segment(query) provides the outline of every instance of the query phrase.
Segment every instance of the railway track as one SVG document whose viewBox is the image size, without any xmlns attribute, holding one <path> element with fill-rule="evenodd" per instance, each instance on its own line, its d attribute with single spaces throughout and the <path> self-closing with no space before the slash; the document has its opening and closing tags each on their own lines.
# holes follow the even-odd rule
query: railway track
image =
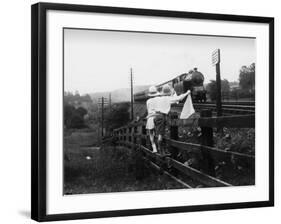
<svg viewBox="0 0 281 224">
<path fill-rule="evenodd" d="M 223 104 L 222 107 L 222 111 L 224 115 L 239 114 L 254 114 L 255 112 L 255 106 L 253 105 L 239 105 L 227 104 Z M 213 111 L 216 111 L 216 104 L 199 104 L 195 103 L 194 106 L 195 108 L 200 109 L 209 109 Z"/>
<path fill-rule="evenodd" d="M 255 112 L 255 103 L 253 102 L 243 102 L 241 105 L 241 102 L 223 102 L 222 105 L 222 109 L 223 115 L 235 115 L 254 114 Z M 214 111 L 212 112 L 216 112 L 216 105 L 217 104 L 208 102 L 209 103 L 195 103 L 193 104 L 195 109 L 197 110 L 208 109 Z M 181 111 L 179 110 L 183 107 L 183 103 L 181 103 L 173 106 L 172 109 L 173 110 L 176 112 Z"/>
<path fill-rule="evenodd" d="M 255 105 L 255 101 L 223 101 L 222 104 L 225 105 L 240 105 L 253 106 Z M 204 104 L 216 104 L 216 103 L 215 101 L 211 102 L 207 101 L 209 102 L 205 102 Z"/>
<path fill-rule="evenodd" d="M 222 107 L 223 115 L 227 116 L 234 115 L 241 115 L 254 114 L 255 112 L 255 103 L 254 101 L 244 102 L 239 102 L 233 101 L 231 102 L 222 102 Z M 199 111 L 203 109 L 207 109 L 212 110 L 215 115 L 216 111 L 216 106 L 215 102 L 207 102 L 205 103 L 195 103 L 193 104 L 195 108 L 196 111 Z M 144 114 L 145 114 L 146 110 L 146 106 L 145 102 L 136 102 L 134 104 L 135 108 L 134 108 L 136 113 L 137 111 L 139 115 Z M 182 109 L 183 105 L 183 103 L 178 103 L 180 104 L 176 104 L 172 105 L 172 107 L 171 111 L 174 112 L 180 113 Z"/>
</svg>

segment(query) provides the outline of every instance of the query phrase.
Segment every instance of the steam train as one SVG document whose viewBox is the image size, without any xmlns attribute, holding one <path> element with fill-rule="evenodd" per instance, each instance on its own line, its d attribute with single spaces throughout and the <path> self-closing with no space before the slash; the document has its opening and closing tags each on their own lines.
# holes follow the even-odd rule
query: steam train
<svg viewBox="0 0 281 224">
<path fill-rule="evenodd" d="M 184 73 L 180 75 L 175 77 L 175 78 L 166 82 L 160 84 L 156 86 L 159 92 L 161 92 L 162 88 L 165 84 L 167 84 L 174 88 L 175 92 L 179 95 L 189 90 L 191 91 L 192 100 L 195 102 L 206 102 L 206 91 L 203 84 L 204 82 L 204 75 L 195 68 L 194 69 L 189 71 L 188 73 Z M 148 90 L 145 90 L 134 94 L 134 100 L 137 101 L 143 101 L 148 99 Z"/>
</svg>

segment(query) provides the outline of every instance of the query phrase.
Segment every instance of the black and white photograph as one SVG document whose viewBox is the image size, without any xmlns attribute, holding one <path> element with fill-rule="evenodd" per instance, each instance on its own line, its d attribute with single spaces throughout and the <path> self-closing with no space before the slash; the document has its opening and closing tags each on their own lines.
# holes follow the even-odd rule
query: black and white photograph
<svg viewBox="0 0 281 224">
<path fill-rule="evenodd" d="M 210 1 L 160 0 L 147 1 L 141 0 L 96 0 L 30 1 L 14 0 L 3 2 L 1 9 L 1 112 L 1 210 L 0 223 L 34 223 L 129 224 L 190 224 L 254 224 L 277 223 L 281 216 L 281 199 L 276 191 L 281 184 L 280 146 L 281 115 L 281 89 L 280 62 L 281 16 L 277 1 L 214 0 Z"/>
<path fill-rule="evenodd" d="M 256 37 L 208 35 L 189 33 L 165 33 L 117 30 L 88 29 L 64 27 L 63 32 L 63 195 L 68 195 L 141 191 L 199 190 L 203 188 L 232 187 L 255 185 L 255 99 Z"/>
<path fill-rule="evenodd" d="M 274 202 L 274 61 L 273 46 L 274 18 L 262 17 L 147 9 L 48 3 L 39 3 L 32 6 L 32 118 L 32 201 L 32 218 L 39 221 L 46 221 L 171 213 L 273 206 Z"/>
</svg>

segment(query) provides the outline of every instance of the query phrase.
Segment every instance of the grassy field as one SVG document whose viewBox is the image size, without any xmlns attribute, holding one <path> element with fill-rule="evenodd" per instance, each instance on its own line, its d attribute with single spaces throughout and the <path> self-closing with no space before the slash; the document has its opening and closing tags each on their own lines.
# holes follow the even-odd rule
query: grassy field
<svg viewBox="0 0 281 224">
<path fill-rule="evenodd" d="M 99 147 L 95 132 L 87 130 L 77 131 L 74 130 L 66 132 L 64 140 L 64 194 L 74 194 L 95 193 L 114 192 L 137 191 L 151 190 L 176 189 L 183 188 L 178 183 L 163 175 L 156 173 L 144 166 L 139 166 L 135 153 L 131 150 L 120 147 L 106 146 Z M 137 169 L 142 169 L 143 178 L 139 179 L 136 177 Z"/>
</svg>

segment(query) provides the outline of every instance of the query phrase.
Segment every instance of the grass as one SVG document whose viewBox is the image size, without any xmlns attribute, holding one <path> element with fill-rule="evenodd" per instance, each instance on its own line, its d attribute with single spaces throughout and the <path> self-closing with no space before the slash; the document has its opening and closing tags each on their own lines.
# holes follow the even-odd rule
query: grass
<svg viewBox="0 0 281 224">
<path fill-rule="evenodd" d="M 122 147 L 107 146 L 103 146 L 99 148 L 96 139 L 95 132 L 91 132 L 87 131 L 72 131 L 72 133 L 66 133 L 64 141 L 64 152 L 65 156 L 64 163 L 64 194 L 75 194 L 96 193 L 115 192 L 138 191 L 153 190 L 176 189 L 183 188 L 178 183 L 165 176 L 154 173 L 152 169 L 149 169 L 142 164 L 134 151 L 126 149 Z M 140 170 L 144 177 L 140 178 L 139 177 Z"/>
<path fill-rule="evenodd" d="M 129 150 L 122 147 L 106 146 L 99 147 L 98 134 L 97 129 L 84 129 L 80 130 L 65 130 L 64 135 L 64 194 L 78 194 L 95 193 L 116 192 L 139 191 L 154 190 L 177 189 L 183 188 L 178 183 L 163 175 L 160 175 L 153 170 L 143 166 L 142 162 L 133 150 Z M 251 185 L 255 185 L 255 164 L 232 157 L 227 159 L 223 158 L 218 158 L 215 162 L 216 177 L 236 186 Z M 220 132 L 214 132 L 214 145 L 220 149 L 233 151 L 255 155 L 255 129 L 224 129 Z M 195 127 L 193 128 L 179 129 L 179 140 L 201 144 L 200 131 Z M 196 154 L 181 153 L 178 157 L 178 160 L 191 166 L 202 171 L 202 158 Z M 143 178 L 139 178 L 139 173 L 143 174 Z"/>
</svg>

